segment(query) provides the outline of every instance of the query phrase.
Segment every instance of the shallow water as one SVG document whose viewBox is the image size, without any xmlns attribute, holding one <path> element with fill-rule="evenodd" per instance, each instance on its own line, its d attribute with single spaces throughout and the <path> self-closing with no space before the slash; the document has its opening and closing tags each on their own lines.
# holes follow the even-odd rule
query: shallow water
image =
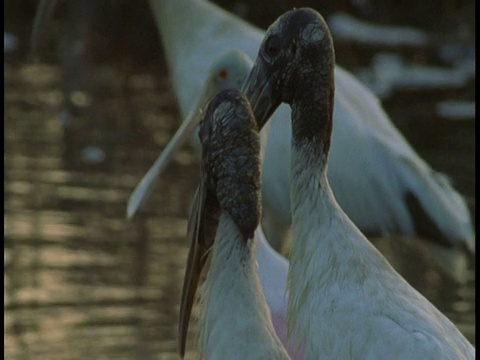
<svg viewBox="0 0 480 360">
<path fill-rule="evenodd" d="M 103 74 L 109 84 L 91 96 L 79 91 L 74 97 L 80 113 L 66 128 L 58 121 L 62 95 L 59 89 L 61 71 L 56 65 L 26 65 L 4 64 L 5 87 L 4 272 L 5 358 L 10 359 L 81 359 L 87 357 L 98 359 L 176 359 L 176 333 L 180 294 L 187 251 L 185 240 L 187 212 L 198 180 L 198 161 L 188 144 L 176 157 L 149 200 L 132 221 L 125 220 L 125 208 L 129 195 L 176 129 L 179 117 L 165 67 L 161 67 L 159 75 L 155 77 L 150 73 L 136 73 L 128 79 L 129 90 L 125 91 L 120 80 L 107 70 Z M 445 254 L 432 245 L 407 237 L 376 238 L 374 243 L 401 274 L 454 322 L 473 344 L 475 340 L 475 278 L 473 261 L 451 253 Z M 451 177 L 457 189 L 466 196 L 471 212 L 475 214 L 474 121 L 447 121 L 420 114 L 419 121 L 400 122 L 399 127 L 419 153 L 436 169 L 444 172 Z M 393 114 L 403 105 L 390 101 L 386 108 Z M 194 358 L 195 350 L 191 342 L 186 358 Z M 413 103 L 419 94 L 407 94 Z"/>
</svg>

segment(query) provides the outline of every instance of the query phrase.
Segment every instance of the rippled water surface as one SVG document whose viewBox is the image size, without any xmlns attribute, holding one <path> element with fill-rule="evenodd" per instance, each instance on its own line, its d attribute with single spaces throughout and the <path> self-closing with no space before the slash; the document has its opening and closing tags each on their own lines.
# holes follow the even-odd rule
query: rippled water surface
<svg viewBox="0 0 480 360">
<path fill-rule="evenodd" d="M 185 146 L 171 165 L 149 201 L 133 221 L 125 221 L 125 208 L 129 195 L 176 129 L 179 116 L 164 67 L 156 78 L 149 74 L 136 73 L 128 79 L 128 91 L 123 90 L 122 81 L 111 75 L 110 85 L 93 97 L 80 92 L 73 97 L 80 111 L 66 128 L 59 121 L 62 95 L 59 89 L 61 69 L 53 65 L 4 64 L 5 97 L 4 260 L 5 358 L 13 359 L 176 359 L 176 333 L 180 294 L 187 248 L 184 238 L 189 205 L 199 177 L 197 159 L 190 146 Z M 410 282 L 452 320 L 473 343 L 475 335 L 475 286 L 474 261 L 439 252 L 437 248 L 410 238 L 377 238 L 374 243 Z M 474 121 L 440 121 L 426 117 L 424 122 L 409 123 L 401 128 L 417 150 L 434 168 L 448 174 L 462 194 L 466 196 L 471 212 L 475 211 L 474 143 Z M 195 357 L 194 347 L 190 342 L 187 358 Z"/>
</svg>

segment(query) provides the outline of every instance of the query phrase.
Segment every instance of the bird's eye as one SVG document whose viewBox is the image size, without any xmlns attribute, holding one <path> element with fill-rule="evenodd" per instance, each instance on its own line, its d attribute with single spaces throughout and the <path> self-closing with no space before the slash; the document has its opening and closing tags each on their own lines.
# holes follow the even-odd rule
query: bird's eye
<svg viewBox="0 0 480 360">
<path fill-rule="evenodd" d="M 228 71 L 225 69 L 221 69 L 218 73 L 218 78 L 223 81 L 227 80 L 228 76 Z"/>
<path fill-rule="evenodd" d="M 275 58 L 279 53 L 281 49 L 280 38 L 279 36 L 273 35 L 266 40 L 263 47 L 263 53 L 266 60 L 270 62 L 275 59 Z"/>
</svg>

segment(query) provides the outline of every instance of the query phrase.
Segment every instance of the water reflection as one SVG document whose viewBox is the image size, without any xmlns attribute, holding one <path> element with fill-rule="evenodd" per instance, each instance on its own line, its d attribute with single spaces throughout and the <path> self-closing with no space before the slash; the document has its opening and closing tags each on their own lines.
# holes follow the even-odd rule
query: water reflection
<svg viewBox="0 0 480 360">
<path fill-rule="evenodd" d="M 177 306 L 186 251 L 184 241 L 185 219 L 197 170 L 190 153 L 172 165 L 166 180 L 160 186 L 151 203 L 156 208 L 145 209 L 139 218 L 130 224 L 124 220 L 126 200 L 138 180 L 160 149 L 151 136 L 145 136 L 153 128 L 163 134 L 164 143 L 175 125 L 170 119 L 176 114 L 166 114 L 166 124 L 137 124 L 145 133 L 131 132 L 131 113 L 122 112 L 121 99 L 111 95 L 108 105 L 109 117 L 115 117 L 115 129 L 101 139 L 91 135 L 106 130 L 104 123 L 93 123 L 86 117 L 78 117 L 79 124 L 64 130 L 56 118 L 58 71 L 57 67 L 16 67 L 5 65 L 5 72 L 5 240 L 5 354 L 7 358 L 47 358 L 75 359 L 83 357 L 106 358 L 157 358 L 162 353 L 176 359 L 176 343 L 175 339 Z M 80 155 L 85 146 L 97 146 L 109 154 L 101 165 L 84 164 Z M 160 106 L 148 87 L 135 93 L 153 114 Z M 159 94 L 170 101 L 170 108 L 174 109 L 174 102 L 164 82 L 164 90 Z"/>
<path fill-rule="evenodd" d="M 57 119 L 62 97 L 58 90 L 60 71 L 56 66 L 22 66 L 4 65 L 5 87 L 4 271 L 5 357 L 9 359 L 78 359 L 82 358 L 149 359 L 176 359 L 176 332 L 178 307 L 187 248 L 184 239 L 188 209 L 198 177 L 198 164 L 190 148 L 185 148 L 168 170 L 151 199 L 132 222 L 125 221 L 125 205 L 132 190 L 176 129 L 178 117 L 173 96 L 170 91 L 165 68 L 159 82 L 145 74 L 131 77 L 128 96 L 116 87 L 98 97 L 79 104 L 80 111 L 68 127 L 63 127 Z M 445 262 L 446 255 L 435 255 L 434 247 L 408 238 L 383 238 L 373 242 L 407 279 L 459 326 L 462 332 L 473 342 L 475 333 L 475 308 L 474 263 L 461 257 L 459 282 L 449 275 L 452 271 L 437 265 Z M 474 212 L 474 122 L 444 123 L 439 127 L 423 122 L 403 130 L 419 151 L 435 168 L 452 175 L 460 191 L 466 195 Z M 106 156 L 99 161 L 86 161 L 83 151 L 88 147 L 100 149 Z M 195 358 L 194 349 L 190 342 L 187 358 Z M 435 130 L 436 143 L 429 143 Z"/>
</svg>

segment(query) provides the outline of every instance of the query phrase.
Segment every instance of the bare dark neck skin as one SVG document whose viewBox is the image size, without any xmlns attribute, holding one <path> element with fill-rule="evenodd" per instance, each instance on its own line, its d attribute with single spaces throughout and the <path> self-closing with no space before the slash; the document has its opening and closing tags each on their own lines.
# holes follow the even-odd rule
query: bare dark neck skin
<svg viewBox="0 0 480 360">
<path fill-rule="evenodd" d="M 292 112 L 292 150 L 296 149 L 295 153 L 303 152 L 305 157 L 321 172 L 326 172 L 333 123 L 332 122 L 334 95 L 333 71 L 331 77 L 321 77 L 317 80 L 312 80 L 310 84 L 305 84 L 298 92 L 291 104 Z M 318 89 L 313 92 L 312 89 Z"/>
</svg>

